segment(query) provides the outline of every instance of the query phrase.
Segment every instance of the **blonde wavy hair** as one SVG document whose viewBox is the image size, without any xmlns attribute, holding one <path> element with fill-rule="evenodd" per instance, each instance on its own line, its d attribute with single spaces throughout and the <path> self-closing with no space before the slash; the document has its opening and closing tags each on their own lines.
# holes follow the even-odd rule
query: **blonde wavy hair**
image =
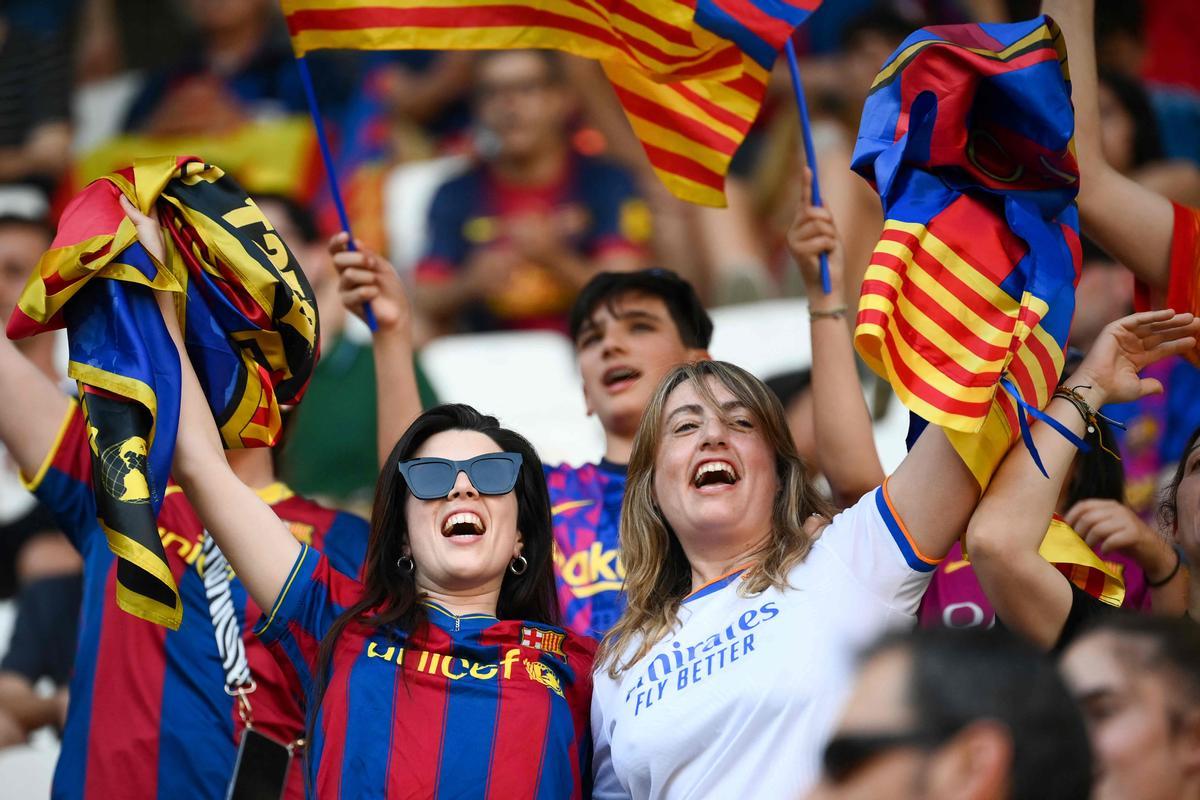
<svg viewBox="0 0 1200 800">
<path fill-rule="evenodd" d="M 624 589 L 628 603 L 620 619 L 602 641 L 596 664 L 615 679 L 676 628 L 680 603 L 691 591 L 691 568 L 678 539 L 659 508 L 654 495 L 655 461 L 661 442 L 667 400 L 672 391 L 685 382 L 691 382 L 706 404 L 723 414 L 708 379 L 719 381 L 753 417 L 757 431 L 775 451 L 779 489 L 774 502 L 770 535 L 763 547 L 752 556 L 739 590 L 748 595 L 787 585 L 787 573 L 807 556 L 814 542 L 803 528 L 806 518 L 814 513 L 832 516 L 828 502 L 813 488 L 805 464 L 796 452 L 779 399 L 760 380 L 737 366 L 722 361 L 701 361 L 677 366 L 663 378 L 647 408 L 637 432 L 630 461 L 620 525 L 621 556 L 626 572 Z M 632 648 L 632 655 L 622 660 L 622 656 Z"/>
</svg>

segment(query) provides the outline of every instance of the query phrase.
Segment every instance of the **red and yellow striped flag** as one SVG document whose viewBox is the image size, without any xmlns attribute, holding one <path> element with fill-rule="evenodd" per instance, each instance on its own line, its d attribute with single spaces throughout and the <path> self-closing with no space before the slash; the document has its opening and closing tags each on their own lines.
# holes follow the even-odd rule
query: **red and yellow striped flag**
<svg viewBox="0 0 1200 800">
<path fill-rule="evenodd" d="M 735 76 L 741 72 L 741 53 L 726 41 L 693 23 L 693 4 L 676 0 L 627 0 L 608 4 L 595 0 L 281 0 L 296 55 L 301 56 L 318 49 L 406 49 L 465 50 L 554 49 L 601 61 L 621 64 L 671 81 L 690 77 Z"/>
<path fill-rule="evenodd" d="M 723 186 L 729 163 L 760 110 L 774 56 L 793 29 L 819 5 L 819 0 L 628 0 L 617 2 L 595 0 L 282 0 L 295 51 L 300 56 L 317 49 L 553 49 L 601 61 L 650 163 L 669 190 L 679 198 L 704 205 L 724 206 Z"/>
</svg>

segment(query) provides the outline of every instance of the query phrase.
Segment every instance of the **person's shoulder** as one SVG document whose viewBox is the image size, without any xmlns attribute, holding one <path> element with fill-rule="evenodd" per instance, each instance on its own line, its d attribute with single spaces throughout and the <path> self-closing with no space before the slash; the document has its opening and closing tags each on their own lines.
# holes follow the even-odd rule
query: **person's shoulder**
<svg viewBox="0 0 1200 800">
<path fill-rule="evenodd" d="M 479 162 L 473 162 L 461 171 L 456 172 L 444 180 L 437 188 L 434 195 L 434 203 L 440 199 L 444 202 L 453 199 L 459 199 L 465 201 L 472 198 L 474 193 L 479 192 L 486 178 L 486 169 Z"/>
<path fill-rule="evenodd" d="M 632 193 L 635 185 L 633 174 L 620 164 L 607 158 L 596 156 L 576 155 L 574 165 L 575 173 L 579 184 L 585 191 L 608 190 L 618 189 Z"/>
</svg>

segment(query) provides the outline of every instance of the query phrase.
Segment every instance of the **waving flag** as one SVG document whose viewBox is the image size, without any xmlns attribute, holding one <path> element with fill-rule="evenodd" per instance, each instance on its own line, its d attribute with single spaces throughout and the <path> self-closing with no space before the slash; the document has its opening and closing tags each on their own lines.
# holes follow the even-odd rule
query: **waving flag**
<svg viewBox="0 0 1200 800">
<path fill-rule="evenodd" d="M 1074 125 L 1063 41 L 1057 26 L 1045 16 L 1022 23 L 933 27 L 917 31 L 898 48 L 875 78 L 863 115 L 852 167 L 877 187 L 887 220 L 862 286 L 855 341 L 859 353 L 915 414 L 942 427 L 983 487 L 1020 430 L 1026 433 L 1025 414 L 1047 405 L 1061 373 L 1081 255 L 1075 204 L 1079 173 L 1071 147 Z"/>
<path fill-rule="evenodd" d="M 174 292 L 189 356 L 207 396 L 226 448 L 272 445 L 280 429 L 279 404 L 295 401 L 303 393 L 316 360 L 317 318 L 312 291 L 290 252 L 252 201 L 220 169 L 190 157 L 145 159 L 92 183 L 67 206 L 52 248 L 42 257 L 8 324 L 8 336 L 18 338 L 66 326 L 70 352 L 69 375 L 77 380 L 86 413 L 99 521 L 113 552 L 119 557 L 116 592 L 121 609 L 175 629 L 183 616 L 176 582 L 166 562 L 156 523 L 170 471 L 179 416 L 181 368 L 152 290 Z M 122 195 L 163 225 L 167 263 L 157 264 L 139 242 L 117 199 Z"/>
<path fill-rule="evenodd" d="M 760 111 L 774 57 L 795 28 L 819 5 L 820 0 L 628 0 L 618 3 L 577 0 L 281 0 L 295 49 L 299 57 L 314 49 L 554 49 L 601 61 L 650 163 L 672 193 L 685 200 L 706 205 L 724 206 L 723 181 L 733 156 Z"/>
</svg>

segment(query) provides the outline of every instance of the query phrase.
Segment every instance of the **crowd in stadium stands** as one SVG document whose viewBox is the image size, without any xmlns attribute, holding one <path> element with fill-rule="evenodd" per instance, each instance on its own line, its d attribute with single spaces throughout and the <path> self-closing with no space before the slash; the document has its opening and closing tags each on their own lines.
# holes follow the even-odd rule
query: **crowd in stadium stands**
<svg viewBox="0 0 1200 800">
<path fill-rule="evenodd" d="M 815 206 L 786 64 L 773 72 L 762 114 L 733 160 L 723 209 L 687 205 L 663 189 L 597 63 L 550 51 L 316 52 L 309 59 L 354 233 L 341 232 L 283 18 L 275 0 L 15 0 L 0 7 L 0 320 L 10 319 L 73 194 L 143 155 L 195 154 L 237 178 L 303 267 L 320 316 L 320 359 L 275 448 L 225 451 L 199 379 L 184 353 L 179 435 L 157 528 L 186 613 L 178 631 L 135 617 L 118 605 L 118 569 L 91 491 L 96 438 L 68 372 L 65 333 L 0 340 L 0 603 L 11 621 L 0 644 L 0 797 L 10 754 L 31 746 L 55 751 L 54 798 L 216 798 L 257 781 L 286 797 L 906 798 L 1200 800 L 1200 319 L 1200 3 L 1182 0 L 829 0 L 797 34 L 824 205 Z M 854 309 L 885 220 L 876 190 L 849 168 L 864 103 L 879 67 L 920 26 L 1023 19 L 1049 14 L 1065 35 L 1074 108 L 1082 259 L 1060 388 L 983 487 L 940 426 L 913 427 L 904 458 L 885 457 L 876 434 L 900 399 L 855 356 Z M 564 464 L 542 459 L 536 430 L 515 430 L 435 381 L 421 355 L 451 335 L 552 336 L 576 355 L 578 394 L 561 401 L 598 421 L 603 445 Z M 713 308 L 784 299 L 808 317 L 812 361 L 767 376 L 715 359 Z M 143 248 L 159 257 L 165 246 L 156 222 L 125 202 Z M 519 393 L 538 363 L 511 363 L 505 394 Z M 184 352 L 175 307 L 159 297 L 168 330 Z M 779 331 L 763 330 L 753 346 L 766 351 Z M 821 288 L 823 254 L 833 291 Z"/>
</svg>

